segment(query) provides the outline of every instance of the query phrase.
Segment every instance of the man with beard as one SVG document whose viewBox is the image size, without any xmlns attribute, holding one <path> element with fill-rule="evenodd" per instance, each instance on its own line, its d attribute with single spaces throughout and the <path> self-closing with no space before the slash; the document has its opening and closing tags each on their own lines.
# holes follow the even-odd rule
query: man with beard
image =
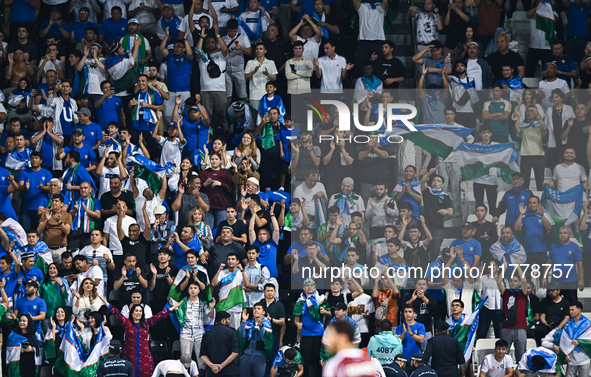
<svg viewBox="0 0 591 377">
<path fill-rule="evenodd" d="M 399 211 L 396 202 L 387 196 L 387 187 L 385 183 L 382 182 L 375 185 L 375 195 L 376 196 L 369 198 L 366 210 L 366 220 L 369 224 L 370 230 L 370 238 L 376 238 L 383 234 L 385 225 L 394 223 L 394 219 L 399 216 Z"/>
<path fill-rule="evenodd" d="M 36 229 L 39 223 L 40 217 L 37 211 L 38 207 L 43 203 L 43 192 L 48 190 L 47 186 L 52 178 L 51 172 L 41 167 L 42 160 L 42 156 L 40 152 L 32 152 L 30 159 L 30 167 L 22 171 L 18 177 L 19 190 L 23 193 L 19 220 L 25 231 L 32 229 Z"/>
<path fill-rule="evenodd" d="M 404 181 L 397 184 L 392 193 L 392 199 L 397 200 L 399 206 L 402 204 L 408 202 L 413 206 L 412 215 L 416 217 L 420 215 L 420 204 L 422 196 L 421 189 L 421 182 L 416 179 L 417 175 L 416 166 L 409 165 L 404 168 Z"/>
<path fill-rule="evenodd" d="M 11 319 L 17 319 L 21 315 L 30 314 L 38 332 L 40 329 L 41 322 L 45 319 L 47 310 L 45 301 L 42 298 L 38 297 L 38 293 L 39 283 L 33 279 L 26 282 L 26 297 L 23 297 L 16 300 L 13 316 Z"/>
<path fill-rule="evenodd" d="M 56 85 L 53 91 L 53 97 L 49 99 L 47 105 L 53 109 L 56 126 L 62 130 L 64 141 L 64 145 L 68 145 L 72 137 L 74 125 L 77 118 L 75 113 L 78 109 L 76 102 L 70 97 L 71 89 L 72 91 L 71 83 L 67 81 L 63 81 L 62 83 Z"/>
<path fill-rule="evenodd" d="M 188 225 L 189 221 L 189 217 L 192 210 L 194 207 L 201 208 L 205 212 L 209 212 L 209 199 L 205 193 L 200 192 L 201 184 L 201 180 L 198 175 L 190 175 L 186 185 L 179 185 L 177 197 L 171 206 L 171 211 L 175 212 L 179 210 L 178 229 L 182 229 L 182 227 Z"/>
<path fill-rule="evenodd" d="M 116 206 L 119 201 L 125 202 L 127 209 L 127 216 L 135 216 L 135 202 L 131 193 L 122 190 L 122 180 L 120 176 L 114 176 L 110 178 L 109 185 L 109 191 L 106 191 L 100 198 L 102 210 L 101 209 L 102 220 L 106 220 L 107 218 L 116 214 Z"/>
<path fill-rule="evenodd" d="M 494 82 L 502 78 L 502 66 L 507 65 L 513 67 L 515 75 L 523 78 L 525 70 L 523 58 L 517 53 L 509 49 L 509 39 L 505 33 L 503 33 L 497 37 L 496 44 L 498 50 L 487 57 L 487 60 L 491 67 Z"/>
<path fill-rule="evenodd" d="M 554 168 L 553 176 L 551 181 L 544 183 L 556 190 L 562 192 L 567 191 L 581 183 L 585 186 L 585 190 L 589 185 L 586 173 L 583 167 L 576 162 L 576 153 L 574 149 L 570 148 L 565 148 L 563 155 L 564 162 Z"/>
<path fill-rule="evenodd" d="M 443 191 L 444 177 L 435 174 L 436 169 L 432 168 L 429 172 L 424 175 L 421 180 L 421 189 L 424 208 L 423 213 L 426 219 L 426 224 L 433 237 L 433 241 L 430 250 L 433 256 L 439 252 L 444 238 L 444 222 L 446 218 L 451 218 L 455 215 L 452 206 L 452 201 L 449 194 Z M 432 175 L 431 186 L 428 186 L 427 182 Z"/>
<path fill-rule="evenodd" d="M 140 44 L 139 49 L 138 58 L 137 62 L 140 73 L 144 73 L 147 67 L 143 65 L 152 58 L 152 53 L 150 44 L 147 40 L 139 31 L 139 21 L 135 18 L 133 18 L 128 21 L 128 33 L 122 37 L 121 42 L 120 40 L 122 46 L 127 53 L 131 52 L 136 43 Z"/>
<path fill-rule="evenodd" d="M 152 159 L 160 160 L 160 150 L 158 142 L 152 135 L 158 121 L 157 111 L 163 111 L 163 103 L 162 98 L 158 92 L 148 86 L 148 76 L 141 74 L 138 79 L 138 83 L 139 91 L 129 103 L 132 115 L 132 141 L 138 145 L 140 132 L 149 149 L 153 152 L 151 155 Z"/>
<path fill-rule="evenodd" d="M 427 70 L 424 85 L 428 88 L 432 83 L 440 87 L 442 83 L 442 79 L 441 75 L 445 72 L 450 75 L 452 66 L 449 62 L 445 62 L 445 59 L 442 55 L 443 45 L 437 40 L 430 44 L 423 50 L 413 56 L 413 62 L 421 66 L 425 66 Z M 424 57 L 427 52 L 431 52 L 431 57 Z"/>
<path fill-rule="evenodd" d="M 444 74 L 446 80 L 449 84 L 450 92 L 454 107 L 456 111 L 456 116 L 455 121 L 462 126 L 474 129 L 476 126 L 476 119 L 474 113 L 473 104 L 479 101 L 478 95 L 476 91 L 477 83 L 475 77 L 468 77 L 467 72 L 466 65 L 463 61 L 459 60 L 455 62 L 453 75 Z"/>
<path fill-rule="evenodd" d="M 194 98 L 190 98 L 185 101 L 185 106 L 188 116 L 181 119 L 181 128 L 187 144 L 183 148 L 192 154 L 192 161 L 196 166 L 197 160 L 201 153 L 205 154 L 205 148 L 209 141 L 210 126 L 211 124 L 209 116 L 205 108 L 201 103 L 201 96 L 197 93 Z M 172 122 L 178 123 L 179 119 L 179 109 L 183 99 L 182 94 L 178 94 L 175 99 L 175 104 L 172 113 Z"/>
<path fill-rule="evenodd" d="M 544 109 L 552 107 L 551 97 L 552 95 L 552 90 L 556 89 L 560 89 L 564 94 L 567 99 L 571 97 L 570 89 L 566 81 L 558 77 L 557 74 L 558 70 L 555 62 L 548 62 L 545 69 L 544 74 L 545 79 L 539 83 L 538 97 Z"/>
</svg>

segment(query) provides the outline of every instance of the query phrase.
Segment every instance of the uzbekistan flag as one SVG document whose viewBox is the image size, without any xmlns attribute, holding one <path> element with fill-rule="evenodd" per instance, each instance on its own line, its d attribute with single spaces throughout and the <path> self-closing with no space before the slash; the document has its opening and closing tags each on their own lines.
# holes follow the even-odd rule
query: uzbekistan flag
<svg viewBox="0 0 591 377">
<path fill-rule="evenodd" d="M 545 32 L 545 37 L 547 45 L 552 45 L 553 40 L 557 37 L 556 36 L 554 18 L 554 12 L 552 8 L 550 0 L 543 0 L 538 6 L 535 14 L 536 24 L 536 29 L 540 30 Z"/>
<path fill-rule="evenodd" d="M 177 275 L 169 292 L 168 299 L 172 299 L 176 302 L 182 301 L 183 297 L 188 295 L 188 293 L 184 293 L 178 286 L 182 283 L 185 278 L 189 278 L 188 274 L 195 269 L 198 271 L 197 275 L 198 279 L 207 287 L 198 294 L 202 302 L 210 302 L 212 298 L 211 291 L 210 281 L 207 272 L 203 266 L 197 265 L 196 267 L 192 267 L 186 266 L 179 270 Z M 185 303 L 186 306 L 186 300 Z"/>
<path fill-rule="evenodd" d="M 485 301 L 487 300 L 488 296 L 483 299 L 476 308 L 469 316 L 465 317 L 461 325 L 456 326 L 453 330 L 453 337 L 457 339 L 464 348 L 464 358 L 466 363 L 469 363 L 471 359 L 473 347 L 476 339 L 476 333 L 478 328 L 479 318 L 479 313 Z"/>
<path fill-rule="evenodd" d="M 244 329 L 245 333 L 245 337 L 242 337 L 238 331 L 238 335 L 239 347 L 241 351 L 240 353 L 243 354 L 245 347 L 244 348 L 246 341 L 252 340 L 252 336 L 254 332 L 260 332 L 261 329 L 258 323 L 257 324 L 253 318 L 246 320 Z M 265 350 L 266 357 L 267 359 L 271 357 L 271 353 L 273 346 L 273 341 L 272 326 L 271 322 L 268 318 L 264 318 L 263 323 L 263 328 L 265 332 L 263 337 L 263 341 Z"/>
<path fill-rule="evenodd" d="M 8 337 L 6 355 L 6 361 L 8 369 L 8 375 L 11 377 L 21 377 L 20 370 L 21 344 L 29 341 L 28 339 L 12 331 Z M 35 359 L 35 367 L 40 368 L 42 364 L 43 353 L 42 342 L 38 333 L 35 333 L 40 346 L 38 352 L 36 350 Z"/>
<path fill-rule="evenodd" d="M 128 156 L 126 160 L 126 164 L 133 163 L 136 178 L 140 178 L 146 181 L 150 189 L 156 194 L 160 189 L 161 182 L 164 176 L 168 173 L 172 173 L 174 169 L 172 163 L 168 162 L 165 166 L 161 166 L 149 159 L 141 155 L 137 154 L 136 155 Z"/>
<path fill-rule="evenodd" d="M 544 192 L 542 196 L 542 204 L 555 223 L 555 227 L 548 233 L 547 240 L 548 248 L 554 243 L 559 242 L 558 231 L 562 226 L 569 226 L 575 222 L 579 221 L 584 203 L 583 202 L 584 189 L 582 184 L 580 184 L 564 192 L 559 192 L 544 184 Z"/>
<path fill-rule="evenodd" d="M 216 306 L 216 310 L 221 311 L 226 311 L 235 306 L 240 305 L 244 306 L 245 301 L 244 294 L 242 287 L 242 278 L 240 270 L 236 269 L 235 271 L 225 276 L 220 280 L 219 301 Z"/>
<path fill-rule="evenodd" d="M 102 326 L 99 330 L 96 341 L 88 353 L 84 353 L 84 348 L 70 322 L 65 325 L 65 334 L 59 350 L 54 368 L 60 372 L 64 377 L 95 377 L 99 363 L 108 357 L 109 349 L 109 340 L 106 336 Z"/>
<path fill-rule="evenodd" d="M 4 230 L 7 235 L 9 244 L 14 240 L 15 242 L 13 249 L 16 251 L 19 250 L 27 245 L 27 240 L 26 233 L 21 225 L 15 220 L 11 218 L 7 218 L 0 226 Z"/>
<path fill-rule="evenodd" d="M 422 148 L 426 151 L 437 155 L 445 159 L 450 154 L 462 143 L 466 137 L 472 133 L 473 129 L 462 127 L 434 124 L 415 126 L 418 132 L 412 132 L 404 125 L 393 124 L 391 132 L 385 132 L 385 137 L 396 135 L 401 136 Z"/>
<path fill-rule="evenodd" d="M 498 168 L 502 179 L 507 183 L 511 183 L 513 173 L 521 171 L 516 163 L 517 155 L 516 142 L 504 143 L 490 145 L 478 145 L 466 143 L 462 143 L 453 151 L 461 171 L 462 181 L 468 181 L 489 174 L 490 168 Z"/>
<path fill-rule="evenodd" d="M 27 245 L 19 249 L 16 253 L 18 259 L 22 264 L 21 254 L 27 252 L 33 252 L 35 256 L 35 262 L 34 266 L 40 269 L 45 275 L 48 271 L 49 265 L 53 263 L 53 259 L 51 251 L 46 244 L 42 241 L 38 241 L 37 245 L 32 248 Z"/>
<path fill-rule="evenodd" d="M 574 319 L 570 319 L 565 326 L 561 336 L 559 345 L 562 357 L 563 356 L 571 354 L 573 351 L 582 352 L 589 356 L 591 353 L 591 321 L 582 315 L 576 325 Z M 572 344 L 572 340 L 577 340 L 579 344 L 578 347 Z"/>
<path fill-rule="evenodd" d="M 388 270 L 393 270 L 391 274 L 393 276 L 393 280 L 397 287 L 401 288 L 405 288 L 408 278 L 408 273 L 410 266 L 406 263 L 392 263 L 389 255 L 387 254 L 382 256 L 376 261 L 375 268 L 385 274 Z"/>
<path fill-rule="evenodd" d="M 561 365 L 558 359 L 560 359 L 553 350 L 542 347 L 539 347 L 527 350 L 525 354 L 522 357 L 518 364 L 518 370 L 528 370 L 539 375 L 542 374 L 549 373 L 553 374 L 556 373 L 564 375 Z M 546 362 L 542 370 L 536 370 L 533 366 L 532 360 L 534 356 L 542 356 Z"/>
</svg>

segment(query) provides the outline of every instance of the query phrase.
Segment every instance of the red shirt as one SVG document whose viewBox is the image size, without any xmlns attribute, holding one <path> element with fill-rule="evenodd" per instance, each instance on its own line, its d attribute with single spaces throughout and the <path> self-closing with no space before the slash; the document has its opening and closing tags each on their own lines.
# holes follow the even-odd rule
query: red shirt
<svg viewBox="0 0 591 377">
<path fill-rule="evenodd" d="M 508 305 L 511 298 L 511 304 L 515 303 L 517 306 L 517 315 L 515 323 L 513 325 L 509 325 L 505 323 L 502 324 L 502 328 L 509 329 L 527 329 L 528 325 L 527 320 L 527 308 L 528 298 L 520 288 L 518 292 L 512 292 L 508 289 L 506 289 L 502 296 L 503 302 L 503 312 L 506 316 L 508 309 Z"/>
</svg>

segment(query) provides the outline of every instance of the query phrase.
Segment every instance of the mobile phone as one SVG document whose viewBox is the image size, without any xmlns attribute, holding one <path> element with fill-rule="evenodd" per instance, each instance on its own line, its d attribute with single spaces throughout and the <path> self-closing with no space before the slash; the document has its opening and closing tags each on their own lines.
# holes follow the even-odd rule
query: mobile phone
<svg viewBox="0 0 591 377">
<path fill-rule="evenodd" d="M 21 348 L 27 348 L 31 346 L 32 345 L 28 342 L 24 342 L 21 344 Z"/>
</svg>

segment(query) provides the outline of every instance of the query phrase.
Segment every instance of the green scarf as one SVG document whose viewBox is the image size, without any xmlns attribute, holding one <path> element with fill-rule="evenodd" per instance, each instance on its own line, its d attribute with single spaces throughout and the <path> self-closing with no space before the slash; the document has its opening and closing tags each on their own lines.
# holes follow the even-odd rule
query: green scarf
<svg viewBox="0 0 591 377">
<path fill-rule="evenodd" d="M 142 59 L 145 59 L 146 55 L 146 51 L 145 38 L 142 34 L 138 32 L 137 35 L 139 36 L 139 40 L 141 40 L 140 45 L 138 51 L 138 59 L 136 60 L 136 64 L 138 64 L 138 69 L 140 73 L 144 72 L 146 65 L 141 66 L 141 68 L 137 62 L 138 61 Z M 124 48 L 127 53 L 128 51 L 129 41 L 130 35 L 126 34 L 123 38 L 121 42 L 122 47 Z"/>
<path fill-rule="evenodd" d="M 273 129 L 271 123 L 268 123 L 263 126 L 262 135 L 261 133 L 262 145 L 263 149 L 267 150 L 274 147 L 275 145 L 275 137 L 273 131 Z"/>
<path fill-rule="evenodd" d="M 140 110 L 139 103 L 139 99 L 142 94 L 140 90 L 134 97 L 138 102 L 136 105 L 132 107 L 132 121 L 140 121 L 144 119 L 139 119 L 139 108 Z M 150 101 L 150 105 L 155 103 L 155 92 L 152 88 L 148 87 L 148 89 L 147 89 Z M 145 108 L 144 111 L 148 110 L 149 112 L 150 110 L 151 119 L 154 120 L 153 124 L 157 124 L 157 116 L 154 110 Z"/>
</svg>

